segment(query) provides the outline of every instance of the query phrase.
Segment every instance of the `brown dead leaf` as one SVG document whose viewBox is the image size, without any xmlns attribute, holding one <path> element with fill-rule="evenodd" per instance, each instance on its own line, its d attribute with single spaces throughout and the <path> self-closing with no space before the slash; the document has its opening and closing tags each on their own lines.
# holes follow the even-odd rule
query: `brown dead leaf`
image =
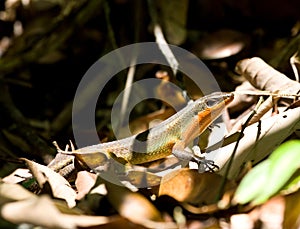
<svg viewBox="0 0 300 229">
<path fill-rule="evenodd" d="M 298 189 L 298 191 L 290 195 L 287 195 L 285 198 L 286 201 L 284 215 L 283 228 L 286 229 L 296 229 L 300 227 L 300 214 L 299 216 L 300 208 L 300 192 Z"/>
<path fill-rule="evenodd" d="M 300 91 L 300 83 L 297 82 L 290 79 L 286 76 L 276 70 L 261 59 L 257 57 L 254 57 L 249 59 L 245 59 L 238 62 L 236 66 L 236 71 L 240 74 L 244 76 L 254 87 L 260 90 L 265 90 L 273 92 L 274 91 L 281 90 L 277 93 L 296 94 Z"/>
<path fill-rule="evenodd" d="M 183 96 L 182 89 L 177 86 L 174 85 L 176 85 L 176 81 L 174 78 L 170 77 L 167 71 L 160 71 L 156 72 L 156 78 L 161 79 L 160 83 L 159 84 L 155 89 L 155 95 L 162 100 L 163 104 L 164 104 L 169 107 L 170 106 L 174 109 L 176 110 L 181 109 L 185 106 L 187 102 L 185 97 Z"/>
<path fill-rule="evenodd" d="M 186 169 L 181 169 L 170 173 L 163 177 L 159 190 L 159 196 L 164 195 L 168 195 L 180 202 L 187 202 L 196 205 L 208 204 L 215 203 L 220 186 L 223 178 L 220 175 L 212 173 L 200 173 L 196 170 Z M 228 183 L 227 188 L 233 187 L 233 185 Z"/>
<path fill-rule="evenodd" d="M 124 187 L 110 183 L 106 182 L 106 187 L 108 192 L 107 197 L 116 210 L 124 217 L 134 222 L 141 221 L 146 219 L 151 220 L 162 221 L 160 213 L 149 201 L 139 193 L 135 193 Z"/>
<path fill-rule="evenodd" d="M 2 183 L 0 183 L 0 206 L 1 206 L 5 203 L 14 201 L 23 200 L 34 197 L 35 195 L 24 188 L 20 185 L 16 184 Z"/>
<path fill-rule="evenodd" d="M 63 177 L 46 166 L 37 163 L 26 159 L 23 159 L 26 163 L 28 167 L 37 181 L 40 187 L 42 188 L 47 181 L 48 181 L 51 187 L 53 194 L 54 197 L 59 198 L 66 200 L 67 203 L 70 208 L 75 206 L 76 204 L 75 200 L 76 198 L 76 193 L 71 187 L 67 180 Z"/>
<path fill-rule="evenodd" d="M 26 178 L 30 178 L 32 176 L 29 170 L 27 169 L 23 169 L 19 168 L 14 171 L 14 172 L 7 176 L 2 179 L 5 183 L 9 183 L 13 184 L 18 183 L 25 180 Z"/>
<path fill-rule="evenodd" d="M 167 223 L 163 222 L 160 212 L 156 208 L 149 200 L 139 193 L 130 191 L 130 190 L 122 186 L 107 182 L 105 183 L 107 190 L 107 197 L 110 202 L 114 208 L 118 211 L 120 215 L 137 224 L 142 225 L 146 227 L 162 228 L 160 227 L 169 228 L 176 228 L 176 225 L 173 223 Z"/>
<path fill-rule="evenodd" d="M 86 171 L 81 171 L 77 173 L 77 178 L 75 182 L 75 183 L 77 190 L 77 195 L 76 199 L 79 200 L 83 198 L 91 189 L 95 184 L 97 177 L 97 175 Z"/>
<path fill-rule="evenodd" d="M 2 207 L 1 212 L 2 217 L 6 220 L 13 223 L 17 224 L 26 223 L 39 226 L 46 228 L 65 228 L 69 229 L 81 227 L 90 227 L 92 226 L 106 224 L 114 220 L 114 218 L 105 217 L 101 216 L 88 216 L 80 215 L 62 214 L 56 207 L 53 201 L 46 195 L 41 195 L 43 196 L 30 198 L 24 200 L 6 204 Z"/>
</svg>

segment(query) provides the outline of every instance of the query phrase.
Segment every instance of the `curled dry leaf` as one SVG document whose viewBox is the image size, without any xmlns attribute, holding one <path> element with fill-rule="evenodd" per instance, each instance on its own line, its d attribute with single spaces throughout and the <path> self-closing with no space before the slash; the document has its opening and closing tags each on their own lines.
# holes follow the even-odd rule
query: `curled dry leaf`
<svg viewBox="0 0 300 229">
<path fill-rule="evenodd" d="M 257 163 L 268 155 L 281 143 L 289 136 L 298 129 L 300 125 L 299 112 L 300 112 L 299 108 L 295 108 L 268 118 L 259 119 L 260 123 L 256 124 L 255 123 L 247 127 L 237 149 L 235 157 L 229 173 L 229 178 L 233 178 L 237 176 L 241 167 L 245 162 L 250 161 Z M 297 82 L 290 79 L 270 66 L 261 59 L 256 57 L 250 59 L 246 59 L 239 62 L 236 67 L 236 71 L 247 79 L 251 84 L 251 85 L 260 90 L 265 90 L 281 94 L 297 94 L 300 90 L 300 84 Z M 220 167 L 219 173 L 224 175 L 226 168 L 226 163 L 232 153 L 236 143 L 235 142 L 222 148 L 222 152 L 216 153 L 212 152 L 208 154 L 207 159 L 214 160 L 216 164 Z M 263 110 L 262 115 L 271 107 L 264 104 L 262 105 Z"/>
<path fill-rule="evenodd" d="M 277 93 L 295 94 L 299 93 L 300 89 L 300 83 L 297 82 L 290 79 L 283 74 L 279 72 L 266 63 L 261 59 L 257 57 L 254 57 L 250 59 L 245 59 L 238 62 L 236 68 L 237 73 L 242 75 L 256 88 L 260 90 L 265 90 L 273 92 L 279 90 L 281 90 Z"/>
<path fill-rule="evenodd" d="M 211 204 L 216 202 L 217 197 L 219 189 L 221 185 L 223 179 L 220 175 L 213 173 L 200 173 L 196 170 L 186 169 L 182 169 L 175 171 L 168 174 L 163 177 L 159 190 L 159 195 L 168 195 L 180 202 L 186 202 L 190 203 L 194 205 Z M 227 183 L 227 189 L 232 188 L 235 186 L 231 183 Z"/>
<path fill-rule="evenodd" d="M 236 66 L 236 71 L 247 79 L 243 85 L 241 85 L 242 90 L 246 86 L 245 90 L 251 83 L 252 88 L 256 90 L 266 90 L 278 94 L 296 94 L 300 92 L 300 84 L 297 82 L 290 79 L 286 76 L 273 68 L 258 57 L 256 57 L 249 59 L 245 59 L 238 62 Z M 268 111 L 275 105 L 281 96 L 274 96 L 268 99 L 258 108 L 259 110 L 252 119 L 249 124 L 257 121 Z M 244 91 L 237 91 L 237 95 L 234 102 L 229 105 L 229 108 L 233 111 L 238 110 L 240 107 L 241 98 L 243 98 L 250 92 L 244 92 L 244 95 L 240 93 Z M 233 132 L 240 128 L 241 123 L 237 123 L 236 127 L 231 131 Z M 255 91 L 252 93 L 255 94 Z M 259 95 L 259 92 L 256 94 Z"/>
<path fill-rule="evenodd" d="M 67 201 L 68 205 L 70 208 L 75 206 L 76 204 L 75 200 L 76 196 L 76 193 L 71 187 L 67 180 L 57 173 L 55 172 L 51 169 L 46 166 L 37 163 L 26 159 L 23 159 L 32 173 L 35 178 L 36 178 L 39 185 L 41 187 L 48 181 L 51 187 L 53 194 L 53 196 L 59 198 L 64 199 Z"/>
</svg>

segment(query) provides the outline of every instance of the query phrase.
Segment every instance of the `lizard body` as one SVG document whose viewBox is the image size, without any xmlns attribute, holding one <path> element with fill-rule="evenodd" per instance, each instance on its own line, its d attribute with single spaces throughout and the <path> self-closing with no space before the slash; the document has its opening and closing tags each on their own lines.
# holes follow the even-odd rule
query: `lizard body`
<svg viewBox="0 0 300 229">
<path fill-rule="evenodd" d="M 111 157 L 125 163 L 136 164 L 140 164 L 160 159 L 173 154 L 178 158 L 184 160 L 190 160 L 196 156 L 184 150 L 193 140 L 197 137 L 216 119 L 221 115 L 226 105 L 230 103 L 235 96 L 231 93 L 216 92 L 201 98 L 190 103 L 184 108 L 172 116 L 151 129 L 124 139 L 94 145 L 81 148 L 74 151 L 61 151 L 62 153 L 74 155 L 82 162 L 93 161 L 92 165 L 88 165 L 90 168 L 101 164 Z M 88 160 L 84 159 L 88 156 Z"/>
</svg>

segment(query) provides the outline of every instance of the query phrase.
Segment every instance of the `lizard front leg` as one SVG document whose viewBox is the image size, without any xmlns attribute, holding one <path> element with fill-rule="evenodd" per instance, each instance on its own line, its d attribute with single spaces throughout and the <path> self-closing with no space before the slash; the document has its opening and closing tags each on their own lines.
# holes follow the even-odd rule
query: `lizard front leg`
<svg viewBox="0 0 300 229">
<path fill-rule="evenodd" d="M 180 160 L 184 161 L 185 162 L 193 161 L 197 163 L 198 165 L 198 171 L 200 172 L 204 172 L 208 170 L 212 172 L 216 169 L 218 169 L 218 166 L 214 164 L 214 161 L 210 160 L 206 160 L 205 157 L 200 155 L 200 153 L 197 153 L 197 148 L 193 147 L 193 150 L 189 151 L 186 149 L 185 142 L 181 140 L 176 142 L 172 149 L 172 154 Z"/>
</svg>

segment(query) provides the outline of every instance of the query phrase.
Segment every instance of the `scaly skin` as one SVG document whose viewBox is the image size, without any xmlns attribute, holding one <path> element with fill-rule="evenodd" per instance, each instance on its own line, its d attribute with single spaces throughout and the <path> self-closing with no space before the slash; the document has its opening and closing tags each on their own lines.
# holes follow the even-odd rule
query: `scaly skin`
<svg viewBox="0 0 300 229">
<path fill-rule="evenodd" d="M 61 151 L 62 153 L 74 155 L 82 162 L 92 162 L 92 164 L 87 164 L 91 169 L 100 165 L 111 157 L 116 159 L 121 162 L 133 164 L 141 164 L 163 158 L 172 154 L 179 158 L 184 160 L 193 158 L 195 156 L 183 150 L 197 137 L 216 119 L 221 115 L 226 105 L 230 103 L 235 96 L 231 93 L 217 92 L 201 98 L 189 104 L 177 113 L 156 126 L 142 133 L 126 138 L 106 143 L 103 143 L 78 149 L 72 152 Z M 214 103 L 210 105 L 206 103 Z"/>
</svg>

